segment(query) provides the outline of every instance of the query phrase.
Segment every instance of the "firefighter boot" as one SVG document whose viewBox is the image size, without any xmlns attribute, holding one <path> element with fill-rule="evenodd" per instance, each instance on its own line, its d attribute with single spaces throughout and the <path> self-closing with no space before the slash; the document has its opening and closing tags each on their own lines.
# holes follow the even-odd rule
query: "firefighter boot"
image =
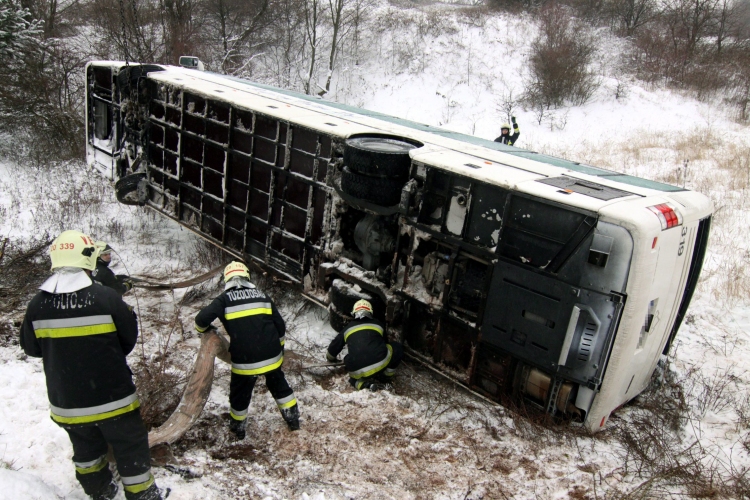
<svg viewBox="0 0 750 500">
<path fill-rule="evenodd" d="M 300 429 L 300 425 L 299 418 L 300 416 L 298 407 L 296 404 L 288 408 L 281 409 L 282 416 L 286 422 L 288 426 L 291 431 L 295 431 Z"/>
<path fill-rule="evenodd" d="M 113 481 L 106 486 L 99 492 L 90 496 L 91 500 L 112 500 L 116 495 L 119 489 L 117 484 Z"/>
<path fill-rule="evenodd" d="M 246 435 L 246 424 L 245 420 L 241 420 L 231 419 L 229 426 L 230 430 L 235 436 L 237 440 L 243 440 Z"/>
<path fill-rule="evenodd" d="M 169 495 L 171 491 L 170 488 L 160 488 L 154 483 L 146 490 L 136 494 L 126 494 L 126 498 L 129 500 L 131 499 L 136 500 L 165 500 Z"/>
<path fill-rule="evenodd" d="M 374 380 L 370 378 L 364 378 L 358 379 L 350 378 L 349 380 L 351 385 L 357 390 L 370 389 L 374 381 Z"/>
</svg>

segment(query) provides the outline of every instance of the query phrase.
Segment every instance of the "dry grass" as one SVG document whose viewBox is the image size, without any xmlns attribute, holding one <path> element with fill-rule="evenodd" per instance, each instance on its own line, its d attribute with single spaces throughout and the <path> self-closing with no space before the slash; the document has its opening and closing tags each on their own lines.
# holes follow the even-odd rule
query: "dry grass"
<svg viewBox="0 0 750 500">
<path fill-rule="evenodd" d="M 667 365 L 664 382 L 658 388 L 643 394 L 621 414 L 621 418 L 613 419 L 613 433 L 618 445 L 623 474 L 629 474 L 639 478 L 639 484 L 629 490 L 621 490 L 612 498 L 633 499 L 674 497 L 684 495 L 694 498 L 748 498 L 750 492 L 747 488 L 750 472 L 745 469 L 736 469 L 731 456 L 727 456 L 697 439 L 694 433 L 685 433 L 686 429 L 697 429 L 708 412 L 722 413 L 734 405 L 734 383 L 733 366 L 711 376 L 696 368 L 679 377 Z"/>
</svg>

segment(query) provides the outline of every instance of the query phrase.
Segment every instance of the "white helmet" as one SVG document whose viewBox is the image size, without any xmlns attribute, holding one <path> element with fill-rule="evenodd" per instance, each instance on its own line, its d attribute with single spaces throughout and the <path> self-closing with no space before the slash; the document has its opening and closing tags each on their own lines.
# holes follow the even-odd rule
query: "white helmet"
<svg viewBox="0 0 750 500">
<path fill-rule="evenodd" d="M 242 263 L 237 261 L 233 261 L 225 267 L 224 272 L 224 279 L 225 283 L 231 279 L 237 277 L 243 277 L 249 280 L 250 275 L 249 270 L 246 265 Z"/>
<path fill-rule="evenodd" d="M 373 315 L 373 309 L 371 304 L 368 300 L 361 299 L 356 302 L 353 307 L 351 315 L 356 317 L 359 315 L 366 314 Z"/>
<path fill-rule="evenodd" d="M 99 254 L 99 250 L 96 246 L 94 240 L 88 236 L 78 231 L 72 230 L 68 230 L 60 234 L 52 243 L 49 250 L 50 256 L 52 263 L 51 270 L 63 267 L 74 267 L 91 270 L 96 269 L 96 260 Z"/>
</svg>

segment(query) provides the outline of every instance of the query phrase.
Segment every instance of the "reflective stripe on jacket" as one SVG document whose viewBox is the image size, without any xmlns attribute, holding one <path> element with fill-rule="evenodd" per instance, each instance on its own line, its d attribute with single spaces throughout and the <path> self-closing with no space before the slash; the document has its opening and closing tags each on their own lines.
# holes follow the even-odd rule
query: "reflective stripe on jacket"
<svg viewBox="0 0 750 500">
<path fill-rule="evenodd" d="M 279 368 L 283 362 L 283 350 L 285 331 L 285 324 L 270 298 L 257 288 L 236 287 L 226 290 L 198 313 L 195 319 L 196 329 L 200 332 L 206 331 L 214 320 L 219 318 L 230 337 L 230 353 L 232 361 L 232 372 L 241 375 L 256 376 Z"/>
<path fill-rule="evenodd" d="M 51 417 L 54 421 L 64 424 L 78 424 L 96 422 L 117 416 L 134 410 L 140 406 L 136 393 L 122 399 L 94 407 L 69 409 L 60 408 L 50 405 Z"/>
<path fill-rule="evenodd" d="M 354 320 L 347 324 L 337 336 L 333 339 L 328 348 L 328 354 L 334 358 L 343 350 L 344 345 L 348 346 L 348 354 L 344 359 L 346 367 L 352 377 L 357 378 L 370 376 L 385 368 L 390 360 L 391 350 L 384 338 L 385 330 L 383 323 L 376 319 L 368 318 Z"/>
<path fill-rule="evenodd" d="M 42 320 L 33 321 L 32 324 L 36 338 L 59 338 L 85 336 L 116 332 L 114 321 L 111 315 L 100 315 L 96 316 L 86 316 L 73 318 Z"/>
<path fill-rule="evenodd" d="M 280 367 L 283 362 L 283 354 L 279 353 L 278 355 L 272 358 L 255 363 L 247 363 L 243 364 L 239 363 L 232 363 L 231 371 L 236 374 L 243 375 L 256 376 L 271 371 Z"/>
<path fill-rule="evenodd" d="M 40 291 L 29 303 L 21 329 L 20 344 L 27 355 L 43 359 L 52 419 L 62 425 L 90 424 L 138 409 L 139 405 L 131 372 L 126 361 L 126 355 L 131 352 L 136 343 L 138 334 L 136 318 L 117 292 L 96 283 L 73 292 L 59 294 Z"/>
</svg>

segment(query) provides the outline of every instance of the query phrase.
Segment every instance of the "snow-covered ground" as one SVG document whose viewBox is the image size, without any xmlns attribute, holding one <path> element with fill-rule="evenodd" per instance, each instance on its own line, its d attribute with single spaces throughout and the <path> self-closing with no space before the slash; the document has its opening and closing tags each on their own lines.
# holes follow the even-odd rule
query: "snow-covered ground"
<svg viewBox="0 0 750 500">
<path fill-rule="evenodd" d="M 324 348 L 334 335 L 322 311 L 289 297 L 282 283 L 272 287 L 289 326 L 285 370 L 301 404 L 302 431 L 289 433 L 263 383 L 258 384 L 251 406 L 248 437 L 240 444 L 226 438 L 228 368 L 217 360 L 215 384 L 201 419 L 154 472 L 160 485 L 172 488 L 171 499 L 268 498 L 310 499 L 371 498 L 564 498 L 663 497 L 669 493 L 703 496 L 711 492 L 673 479 L 667 464 L 642 464 L 627 436 L 649 404 L 648 397 L 618 411 L 603 432 L 591 437 L 573 428 L 543 427 L 529 419 L 475 398 L 415 365 L 402 368 L 394 393 L 353 393 L 341 371 L 301 368 L 324 360 Z M 521 128 L 519 146 L 695 189 L 712 197 L 717 209 L 702 278 L 671 358 L 668 382 L 658 397 L 674 397 L 675 426 L 658 439 L 672 453 L 671 460 L 684 470 L 715 471 L 715 497 L 744 496 L 721 487 L 748 479 L 750 439 L 750 323 L 746 192 L 750 187 L 750 130 L 735 122 L 720 102 L 700 102 L 667 90 L 652 88 L 618 74 L 614 67 L 621 42 L 604 34 L 599 68 L 603 84 L 590 104 L 554 112 L 540 120 L 517 105 L 515 112 Z M 373 35 L 368 57 L 358 66 L 346 62 L 337 73 L 332 99 L 491 139 L 507 119 L 498 112 L 500 95 L 521 92 L 526 56 L 535 28 L 530 18 L 499 15 L 478 20 L 450 7 L 436 17 L 430 10 L 404 9 L 380 5 L 379 15 L 441 18 L 441 23 L 417 37 L 418 22 Z M 116 272 L 155 276 L 170 281 L 193 277 L 209 268 L 208 252 L 194 234 L 147 210 L 117 204 L 111 186 L 76 164 L 37 169 L 0 163 L 0 240 L 23 241 L 75 227 L 109 242 L 118 253 Z M 68 436 L 50 420 L 41 361 L 25 357 L 16 343 L 6 342 L 0 348 L 0 499 L 85 499 L 75 479 Z M 131 365 L 147 362 L 159 367 L 166 352 L 165 373 L 184 378 L 200 340 L 191 329 L 195 312 L 219 291 L 216 279 L 208 285 L 172 293 L 138 291 L 125 297 L 140 313 L 144 345 L 131 353 Z M 23 311 L 0 320 L 15 330 Z M 614 99 L 618 80 L 626 82 L 626 95 Z M 702 465 L 692 470 L 689 457 Z"/>
</svg>

